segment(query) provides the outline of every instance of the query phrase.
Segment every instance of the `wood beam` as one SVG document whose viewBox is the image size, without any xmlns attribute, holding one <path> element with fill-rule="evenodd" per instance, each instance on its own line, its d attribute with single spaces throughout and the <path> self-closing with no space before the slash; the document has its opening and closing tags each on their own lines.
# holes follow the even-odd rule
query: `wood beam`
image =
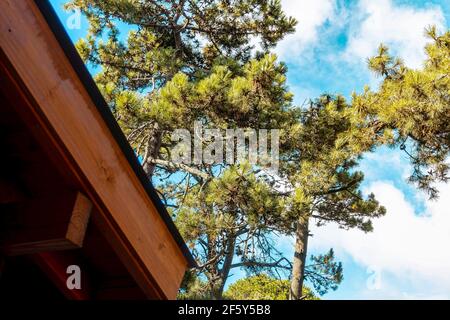
<svg viewBox="0 0 450 320">
<path fill-rule="evenodd" d="M 7 255 L 18 255 L 60 250 L 76 249 L 82 247 L 92 207 L 92 203 L 89 199 L 79 192 L 68 192 L 70 191 L 19 203 L 12 208 L 0 217 L 2 221 L 0 229 L 0 250 Z"/>
<path fill-rule="evenodd" d="M 45 142 L 51 145 L 53 151 L 60 154 L 68 171 L 72 172 L 99 212 L 94 218 L 123 263 L 148 298 L 175 299 L 189 261 L 185 245 L 166 212 L 160 213 L 161 207 L 158 199 L 144 179 L 144 174 L 114 119 L 87 72 L 80 73 L 82 62 L 73 50 L 74 56 L 69 59 L 35 2 L 31 0 L 2 0 L 0 4 L 0 54 L 3 58 L 0 67 L 16 89 L 22 91 L 26 106 L 19 111 L 33 118 L 46 135 Z"/>
</svg>

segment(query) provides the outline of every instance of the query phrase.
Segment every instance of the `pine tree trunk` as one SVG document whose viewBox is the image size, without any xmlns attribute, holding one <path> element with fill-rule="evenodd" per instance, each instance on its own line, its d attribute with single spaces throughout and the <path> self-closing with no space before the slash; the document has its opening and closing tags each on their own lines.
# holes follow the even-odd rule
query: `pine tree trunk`
<svg viewBox="0 0 450 320">
<path fill-rule="evenodd" d="M 143 168 L 150 181 L 154 173 L 155 167 L 156 165 L 152 161 L 152 159 L 157 159 L 159 156 L 159 151 L 161 147 L 162 141 L 162 133 L 159 127 L 158 123 L 155 123 L 149 135 L 147 143 L 144 157 L 143 162 Z"/>
<path fill-rule="evenodd" d="M 291 282 L 290 295 L 290 300 L 300 300 L 302 296 L 302 292 L 304 279 L 305 266 L 307 253 L 307 247 L 309 231 L 308 227 L 309 219 L 301 217 L 297 222 L 296 237 L 295 249 L 293 261 L 293 265 Z"/>
<path fill-rule="evenodd" d="M 213 274 L 214 280 L 209 279 L 209 285 L 208 283 L 209 293 L 209 299 L 212 300 L 221 300 L 222 298 L 222 293 L 220 289 L 222 286 L 222 277 L 221 277 L 217 274 L 215 274 L 214 276 Z"/>
<path fill-rule="evenodd" d="M 226 282 L 228 278 L 233 260 L 235 252 L 236 240 L 236 235 L 232 234 L 234 235 L 229 235 L 227 242 L 227 246 L 225 258 L 222 267 L 220 271 L 220 278 L 217 283 L 214 287 L 212 294 L 212 299 L 217 300 L 223 300 L 223 294 Z"/>
<path fill-rule="evenodd" d="M 220 279 L 213 287 L 211 295 L 211 299 L 214 300 L 222 300 L 223 296 L 224 281 L 223 278 L 220 278 Z"/>
</svg>

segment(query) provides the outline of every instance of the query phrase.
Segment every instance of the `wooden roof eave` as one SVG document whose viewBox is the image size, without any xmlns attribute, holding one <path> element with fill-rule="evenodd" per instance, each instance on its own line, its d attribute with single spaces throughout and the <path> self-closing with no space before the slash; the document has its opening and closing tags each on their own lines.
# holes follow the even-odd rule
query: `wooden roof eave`
<svg viewBox="0 0 450 320">
<path fill-rule="evenodd" d="M 11 74 L 16 80 L 16 86 L 26 93 L 29 110 L 46 131 L 48 138 L 73 172 L 100 213 L 92 217 L 103 228 L 115 250 L 130 273 L 148 296 L 174 300 L 186 268 L 194 266 L 195 262 L 171 219 L 152 186 L 103 98 L 48 1 L 18 0 L 2 0 L 0 4 L 0 35 L 1 53 L 8 62 Z"/>
</svg>

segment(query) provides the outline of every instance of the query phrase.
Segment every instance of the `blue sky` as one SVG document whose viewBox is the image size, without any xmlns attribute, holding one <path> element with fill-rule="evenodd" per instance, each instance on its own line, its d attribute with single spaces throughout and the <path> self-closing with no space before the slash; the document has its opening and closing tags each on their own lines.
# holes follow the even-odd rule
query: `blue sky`
<svg viewBox="0 0 450 320">
<path fill-rule="evenodd" d="M 366 156 L 360 166 L 365 173 L 366 179 L 363 188 L 366 192 L 374 192 L 379 200 L 387 209 L 387 216 L 374 222 L 375 231 L 367 236 L 356 230 L 344 231 L 333 225 L 312 229 L 313 236 L 310 242 L 310 252 L 316 254 L 334 248 L 338 259 L 344 263 L 344 280 L 338 290 L 325 295 L 325 299 L 379 299 L 450 298 L 450 218 L 450 185 L 440 185 L 441 197 L 436 201 L 429 201 L 426 196 L 407 183 L 406 179 L 411 169 L 406 156 L 398 150 L 381 148 L 375 152 Z M 423 34 L 424 27 L 434 24 L 441 30 L 447 30 L 450 22 L 450 1 L 442 0 L 423 1 L 417 0 L 281 0 L 287 13 L 296 17 L 299 22 L 296 32 L 282 41 L 274 50 L 289 67 L 288 80 L 297 104 L 302 104 L 305 99 L 313 98 L 324 92 L 331 93 L 340 93 L 348 97 L 353 91 L 360 92 L 366 84 L 376 88 L 378 81 L 366 68 L 366 59 L 375 53 L 380 42 L 387 44 L 394 53 L 402 56 L 407 65 L 413 68 L 420 67 L 424 58 L 423 47 L 427 41 Z M 69 34 L 74 41 L 85 35 L 87 24 L 82 18 L 80 29 L 68 29 Z M 64 12 L 61 8 L 65 0 L 51 0 L 65 25 L 70 14 Z M 293 239 L 282 237 L 279 241 L 281 250 L 291 255 Z"/>
</svg>

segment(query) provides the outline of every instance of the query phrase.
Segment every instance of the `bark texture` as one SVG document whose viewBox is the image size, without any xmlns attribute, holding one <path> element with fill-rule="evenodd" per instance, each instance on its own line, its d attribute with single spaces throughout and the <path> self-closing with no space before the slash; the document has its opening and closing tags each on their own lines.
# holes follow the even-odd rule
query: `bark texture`
<svg viewBox="0 0 450 320">
<path fill-rule="evenodd" d="M 295 249 L 293 261 L 292 276 L 291 280 L 290 297 L 289 295 L 290 300 L 300 300 L 302 297 L 302 291 L 304 279 L 306 258 L 307 254 L 307 245 L 309 233 L 309 218 L 303 217 L 297 221 L 296 236 Z"/>
</svg>

